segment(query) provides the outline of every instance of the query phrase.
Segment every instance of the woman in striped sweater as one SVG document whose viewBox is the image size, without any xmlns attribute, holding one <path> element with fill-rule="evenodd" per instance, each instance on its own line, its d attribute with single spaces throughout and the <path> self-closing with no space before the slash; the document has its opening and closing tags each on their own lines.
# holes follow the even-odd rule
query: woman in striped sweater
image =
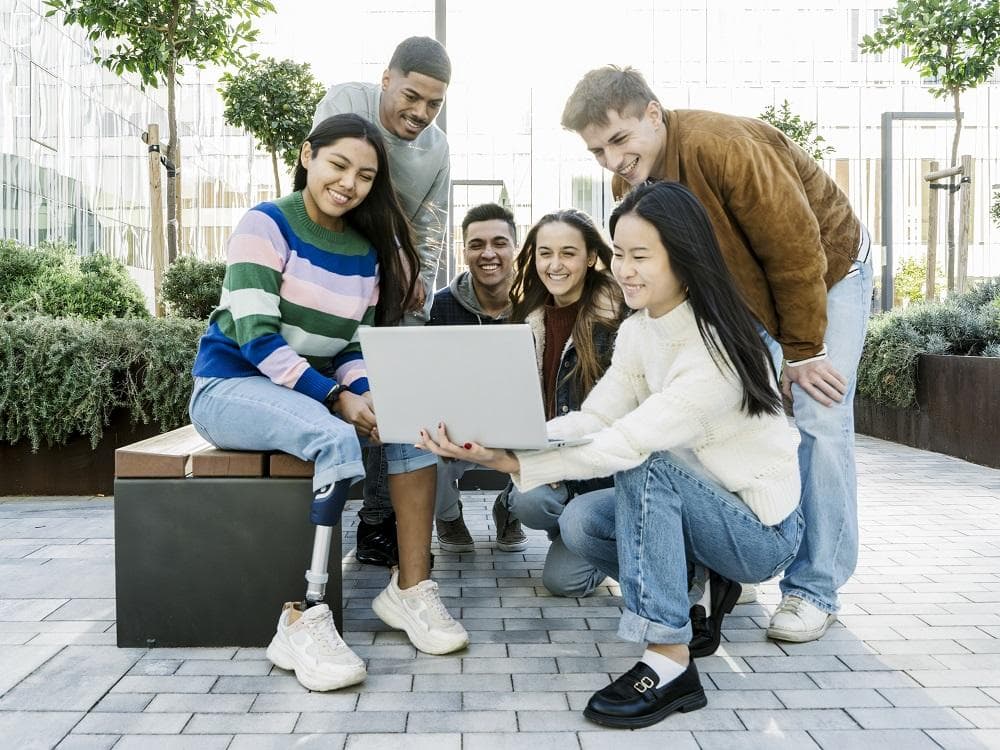
<svg viewBox="0 0 1000 750">
<path fill-rule="evenodd" d="M 203 437 L 222 449 L 283 451 L 315 464 L 311 521 L 318 526 L 304 602 L 287 602 L 266 655 L 280 668 L 294 670 L 299 681 L 311 690 L 329 690 L 359 682 L 366 676 L 365 665 L 343 642 L 323 601 L 330 534 L 339 521 L 350 485 L 364 477 L 361 441 L 378 442 L 378 431 L 358 334 L 359 326 L 397 323 L 414 288 L 418 257 L 391 183 L 384 143 L 376 127 L 357 115 L 343 113 L 320 122 L 302 146 L 291 195 L 255 206 L 239 223 L 229 241 L 226 273 L 220 302 L 201 341 L 194 367 L 195 387 L 190 406 L 191 422 Z M 429 576 L 429 550 L 435 490 L 435 457 L 410 445 L 388 445 L 390 489 L 399 524 L 400 565 L 373 604 L 376 614 L 392 627 L 405 630 L 418 650 L 444 654 L 467 645 L 467 632 L 446 611 Z"/>
</svg>

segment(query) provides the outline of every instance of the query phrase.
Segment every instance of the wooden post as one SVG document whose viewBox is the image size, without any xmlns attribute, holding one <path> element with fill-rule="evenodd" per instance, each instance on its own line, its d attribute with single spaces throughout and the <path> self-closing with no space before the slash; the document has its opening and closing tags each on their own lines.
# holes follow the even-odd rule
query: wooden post
<svg viewBox="0 0 1000 750">
<path fill-rule="evenodd" d="M 958 218 L 956 288 L 959 293 L 966 291 L 968 269 L 968 253 L 970 241 L 970 223 L 972 191 L 971 173 L 972 167 L 972 158 L 969 154 L 961 156 L 962 175 L 961 179 L 960 204 Z"/>
<path fill-rule="evenodd" d="M 932 301 L 935 297 L 936 269 L 938 230 L 938 208 L 939 204 L 938 191 L 933 188 L 933 183 L 928 183 L 928 190 L 929 195 L 928 214 L 927 262 L 926 273 L 925 300 Z M 936 172 L 940 166 L 936 160 L 929 163 L 930 173 Z"/>
<path fill-rule="evenodd" d="M 179 139 L 175 148 L 174 163 L 176 167 L 175 181 L 175 201 L 176 249 L 176 255 L 179 256 L 186 254 L 184 250 L 183 229 L 183 208 L 182 203 L 183 189 L 182 176 L 179 167 L 181 163 L 181 143 Z M 169 259 L 170 264 L 175 261 L 177 257 L 173 257 Z"/>
<path fill-rule="evenodd" d="M 161 291 L 165 265 L 165 252 L 163 230 L 163 203 L 161 173 L 159 129 L 157 124 L 149 124 L 143 139 L 148 145 L 148 164 L 150 195 L 150 249 L 153 267 L 154 301 L 155 316 L 162 318 L 165 314 Z"/>
</svg>

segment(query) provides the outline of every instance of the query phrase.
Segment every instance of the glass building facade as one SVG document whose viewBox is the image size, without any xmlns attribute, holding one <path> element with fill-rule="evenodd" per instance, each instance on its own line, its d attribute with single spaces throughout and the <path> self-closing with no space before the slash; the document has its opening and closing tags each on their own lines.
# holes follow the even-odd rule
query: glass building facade
<svg viewBox="0 0 1000 750">
<path fill-rule="evenodd" d="M 605 223 L 612 207 L 608 175 L 595 164 L 578 137 L 558 125 L 562 108 L 575 83 L 589 69 L 609 63 L 639 67 L 667 108 L 703 108 L 751 117 L 788 99 L 794 113 L 818 123 L 818 132 L 834 150 L 822 164 L 848 194 L 882 252 L 881 119 L 883 112 L 950 112 L 951 102 L 932 98 L 929 83 L 901 63 L 901 51 L 863 55 L 857 45 L 893 3 L 889 0 L 622 0 L 614 4 L 585 0 L 570 5 L 517 0 L 489 9 L 472 0 L 447 2 L 447 44 L 454 68 L 444 119 L 451 147 L 453 187 L 452 242 L 444 280 L 461 267 L 460 223 L 466 207 L 485 200 L 507 200 L 522 232 L 546 212 L 573 205 Z M 164 91 L 141 91 L 132 78 L 121 79 L 93 64 L 82 32 L 45 17 L 41 0 L 0 0 L 0 236 L 31 242 L 54 237 L 77 242 L 84 252 L 104 250 L 140 268 L 149 268 L 147 158 L 140 136 L 149 122 L 158 122 L 165 140 Z M 243 135 L 224 126 L 214 73 L 191 70 L 181 92 L 184 209 L 182 251 L 220 256 L 228 231 L 245 207 L 272 195 L 269 160 Z M 310 63 L 324 85 L 353 80 L 378 81 L 397 42 L 410 35 L 436 33 L 432 0 L 386 0 L 335 7 L 303 0 L 277 0 L 277 13 L 258 19 L 262 54 Z M 945 191 L 930 191 L 922 178 L 932 160 L 948 163 L 954 126 L 950 121 L 904 121 L 893 125 L 893 249 L 896 260 L 923 257 L 929 234 L 930 201 L 940 201 L 939 258 L 943 257 Z M 988 217 L 992 186 L 1000 182 L 1000 78 L 962 95 L 965 116 L 960 152 L 972 156 L 969 274 L 971 278 L 1000 274 L 1000 232 Z"/>
</svg>

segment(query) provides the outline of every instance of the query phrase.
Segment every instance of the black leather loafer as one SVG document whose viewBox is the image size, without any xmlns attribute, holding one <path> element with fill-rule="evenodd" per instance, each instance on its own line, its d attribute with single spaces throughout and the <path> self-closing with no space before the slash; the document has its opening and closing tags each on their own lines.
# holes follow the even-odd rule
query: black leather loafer
<svg viewBox="0 0 1000 750">
<path fill-rule="evenodd" d="M 361 563 L 386 567 L 390 568 L 398 564 L 398 548 L 396 532 L 396 518 L 394 514 L 378 524 L 369 524 L 359 518 L 356 540 L 356 559 Z"/>
<path fill-rule="evenodd" d="M 594 722 L 608 727 L 633 729 L 651 726 L 675 712 L 687 712 L 699 709 L 708 705 L 693 658 L 684 672 L 673 680 L 659 688 L 655 687 L 658 677 L 653 669 L 640 661 L 621 677 L 593 695 L 584 711 L 584 716 Z"/>
<path fill-rule="evenodd" d="M 739 583 L 723 577 L 710 570 L 710 597 L 712 614 L 706 617 L 705 608 L 698 604 L 692 607 L 689 615 L 692 628 L 692 638 L 689 644 L 689 652 L 694 659 L 712 655 L 719 647 L 724 616 L 732 611 L 740 595 L 742 588 Z"/>
</svg>

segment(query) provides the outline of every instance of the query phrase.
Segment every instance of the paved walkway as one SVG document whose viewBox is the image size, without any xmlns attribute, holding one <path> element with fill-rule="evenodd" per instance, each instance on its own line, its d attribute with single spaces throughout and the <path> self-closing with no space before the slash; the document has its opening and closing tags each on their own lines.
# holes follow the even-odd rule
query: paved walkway
<svg viewBox="0 0 1000 750">
<path fill-rule="evenodd" d="M 469 651 L 446 657 L 419 656 L 400 633 L 390 632 L 370 613 L 370 600 L 385 583 L 386 571 L 344 560 L 348 640 L 368 663 L 369 678 L 361 687 L 330 694 L 308 694 L 288 673 L 272 668 L 260 649 L 116 649 L 114 631 L 112 507 L 108 498 L 0 499 L 0 749 L 36 748 L 142 750 L 304 748 L 478 750 L 541 748 L 713 749 L 718 748 L 1000 748 L 1000 471 L 860 436 L 862 554 L 857 573 L 844 590 L 841 623 L 819 642 L 794 646 L 768 642 L 763 629 L 778 597 L 775 584 L 764 585 L 760 603 L 740 606 L 726 621 L 724 648 L 698 663 L 710 698 L 708 707 L 629 734 L 590 725 L 580 712 L 590 694 L 633 663 L 641 649 L 615 637 L 620 601 L 613 586 L 580 600 L 549 597 L 539 581 L 545 537 L 533 534 L 527 554 L 496 553 L 491 548 L 490 496 L 467 492 L 464 506 L 479 549 L 470 555 L 438 555 L 435 571 L 448 604 L 471 633 Z M 354 546 L 349 529 L 344 549 Z"/>
</svg>

